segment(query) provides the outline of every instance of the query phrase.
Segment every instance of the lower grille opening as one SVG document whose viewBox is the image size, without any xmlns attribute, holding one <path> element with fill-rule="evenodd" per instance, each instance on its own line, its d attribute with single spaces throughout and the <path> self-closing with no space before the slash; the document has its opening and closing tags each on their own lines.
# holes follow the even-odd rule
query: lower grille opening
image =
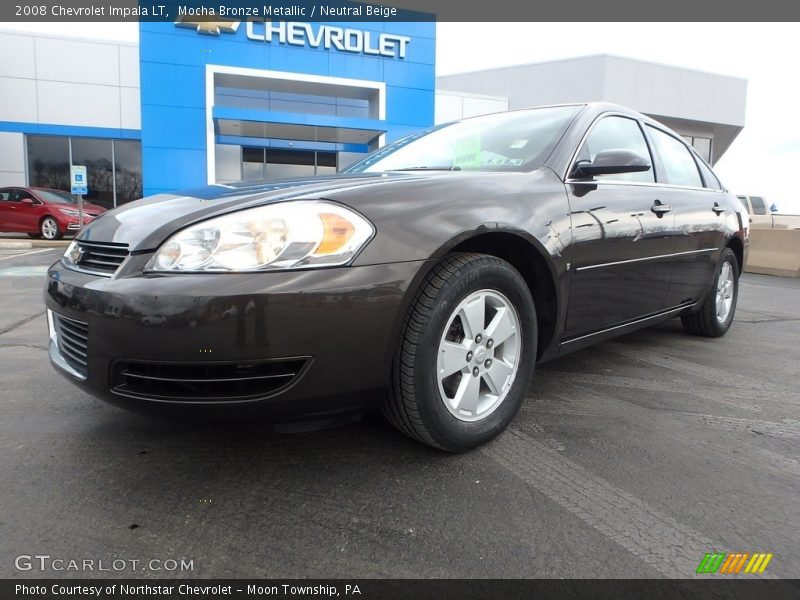
<svg viewBox="0 0 800 600">
<path fill-rule="evenodd" d="M 307 357 L 276 359 L 261 361 L 210 363 L 177 363 L 126 361 L 116 361 L 112 368 L 112 391 L 120 394 L 146 398 L 179 401 L 207 401 L 257 399 L 275 394 L 286 388 L 302 374 L 311 360 Z"/>
<path fill-rule="evenodd" d="M 56 343 L 59 351 L 65 362 L 77 372 L 85 377 L 87 373 L 87 357 L 88 325 L 83 322 L 62 316 L 53 312 L 53 323 L 56 335 Z"/>
</svg>

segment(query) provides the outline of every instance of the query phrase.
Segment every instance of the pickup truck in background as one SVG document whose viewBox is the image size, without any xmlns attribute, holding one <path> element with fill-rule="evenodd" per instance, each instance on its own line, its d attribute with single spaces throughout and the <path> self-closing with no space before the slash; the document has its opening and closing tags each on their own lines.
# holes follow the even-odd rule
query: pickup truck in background
<svg viewBox="0 0 800 600">
<path fill-rule="evenodd" d="M 800 215 L 792 215 L 776 213 L 772 213 L 768 208 L 765 199 L 759 196 L 737 195 L 737 197 L 749 214 L 750 227 L 754 229 L 800 229 Z"/>
</svg>

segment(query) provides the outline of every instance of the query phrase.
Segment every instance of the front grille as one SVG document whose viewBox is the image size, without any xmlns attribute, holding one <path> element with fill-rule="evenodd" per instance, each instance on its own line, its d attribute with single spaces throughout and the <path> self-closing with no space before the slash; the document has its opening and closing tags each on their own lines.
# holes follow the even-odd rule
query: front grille
<svg viewBox="0 0 800 600">
<path fill-rule="evenodd" d="M 128 245 L 124 244 L 108 242 L 98 242 L 82 240 L 75 240 L 81 251 L 80 256 L 74 265 L 79 269 L 110 276 L 115 272 L 129 254 Z"/>
<path fill-rule="evenodd" d="M 56 335 L 56 343 L 59 351 L 66 363 L 76 371 L 85 377 L 87 373 L 87 355 L 88 325 L 83 322 L 62 316 L 53 311 L 53 323 Z"/>
<path fill-rule="evenodd" d="M 278 359 L 255 362 L 195 363 L 171 363 L 116 361 L 112 369 L 112 391 L 124 395 L 155 399 L 182 401 L 210 401 L 255 399 L 270 396 L 283 390 L 299 377 L 307 367 L 310 359 L 302 358 Z"/>
</svg>

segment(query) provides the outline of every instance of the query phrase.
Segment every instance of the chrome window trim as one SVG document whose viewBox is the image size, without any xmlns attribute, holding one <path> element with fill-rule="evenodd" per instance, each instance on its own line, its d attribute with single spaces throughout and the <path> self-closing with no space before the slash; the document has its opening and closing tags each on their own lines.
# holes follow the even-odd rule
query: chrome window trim
<svg viewBox="0 0 800 600">
<path fill-rule="evenodd" d="M 649 126 L 676 139 L 675 135 L 659 124 L 647 122 L 632 115 L 616 111 L 603 112 L 596 117 L 582 137 L 573 154 L 561 179 L 566 184 L 601 185 L 625 185 L 646 186 L 721 193 L 727 193 L 723 184 L 711 169 L 723 189 L 719 190 L 703 187 L 677 185 L 657 181 L 658 176 L 650 140 L 644 126 Z M 568 177 L 587 138 L 599 121 L 608 116 L 616 116 L 630 119 L 638 124 L 647 145 L 654 174 L 655 182 L 640 182 L 608 179 L 600 180 L 577 180 Z M 692 155 L 696 152 L 682 140 L 678 140 L 687 147 Z M 702 175 L 698 167 L 698 173 L 702 182 Z"/>
<path fill-rule="evenodd" d="M 677 257 L 718 251 L 718 248 L 706 248 L 703 249 L 651 256 L 610 262 L 584 266 L 575 268 L 575 273 L 579 272 L 605 267 L 642 262 Z"/>
<path fill-rule="evenodd" d="M 717 190 L 703 187 L 701 188 L 690 186 L 682 186 L 673 184 L 645 182 L 617 181 L 608 180 L 594 181 L 567 179 L 564 184 L 577 185 L 626 185 L 667 188 L 718 193 L 726 193 L 725 190 Z"/>
</svg>

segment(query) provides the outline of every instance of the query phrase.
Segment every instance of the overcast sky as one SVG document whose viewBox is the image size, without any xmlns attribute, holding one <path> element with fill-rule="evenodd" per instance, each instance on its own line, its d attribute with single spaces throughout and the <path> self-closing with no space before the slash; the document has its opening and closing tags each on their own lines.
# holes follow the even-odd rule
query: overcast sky
<svg viewBox="0 0 800 600">
<path fill-rule="evenodd" d="M 800 213 L 800 193 L 791 183 L 800 164 L 800 79 L 797 75 L 797 61 L 800 56 L 800 25 L 795 23 L 761 24 L 732 24 L 642 23 L 620 24 L 590 23 L 439 23 L 437 33 L 437 74 L 442 75 L 478 69 L 604 53 L 652 61 L 748 79 L 746 126 L 715 168 L 726 186 L 735 192 L 765 195 L 783 211 Z M 14 25 L 2 23 L 1 28 L 18 28 L 84 37 L 138 41 L 137 24 L 112 23 L 96 24 L 65 24 L 30 23 Z"/>
</svg>

